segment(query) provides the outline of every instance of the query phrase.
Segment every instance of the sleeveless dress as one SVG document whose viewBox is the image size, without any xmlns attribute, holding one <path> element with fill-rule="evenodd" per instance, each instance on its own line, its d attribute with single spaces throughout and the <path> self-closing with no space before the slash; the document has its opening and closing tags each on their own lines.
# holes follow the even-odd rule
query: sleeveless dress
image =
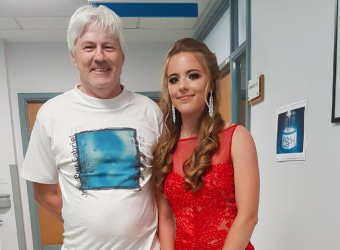
<svg viewBox="0 0 340 250">
<path fill-rule="evenodd" d="M 233 167 L 231 161 L 231 144 L 233 134 L 237 125 L 233 125 L 219 133 L 220 145 L 220 150 L 212 157 L 212 168 L 205 174 L 203 187 L 198 191 L 194 193 L 184 188 L 184 182 L 183 163 L 191 154 L 195 148 L 197 143 L 196 137 L 185 139 L 180 139 L 173 154 L 173 171 L 168 174 L 165 180 L 164 192 L 169 201 L 176 218 L 176 232 L 175 249 L 178 250 L 221 250 L 223 247 L 230 228 L 237 214 L 237 210 L 235 198 L 234 173 Z M 253 244 L 249 243 L 245 250 L 254 250 Z"/>
</svg>

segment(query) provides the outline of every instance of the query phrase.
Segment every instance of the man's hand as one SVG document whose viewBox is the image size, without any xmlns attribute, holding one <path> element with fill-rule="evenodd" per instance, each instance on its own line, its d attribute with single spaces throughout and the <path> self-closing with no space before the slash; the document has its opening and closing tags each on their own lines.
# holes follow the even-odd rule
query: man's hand
<svg viewBox="0 0 340 250">
<path fill-rule="evenodd" d="M 63 205 L 61 196 L 58 192 L 59 184 L 43 184 L 34 182 L 34 192 L 35 200 L 41 205 L 54 215 L 57 219 L 63 222 L 63 220 L 61 214 L 62 207 Z"/>
</svg>

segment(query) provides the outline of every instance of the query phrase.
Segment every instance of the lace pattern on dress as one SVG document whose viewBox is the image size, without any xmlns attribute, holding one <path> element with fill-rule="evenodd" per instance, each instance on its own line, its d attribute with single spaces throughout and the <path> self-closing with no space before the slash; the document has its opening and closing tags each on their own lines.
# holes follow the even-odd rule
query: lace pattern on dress
<svg viewBox="0 0 340 250">
<path fill-rule="evenodd" d="M 168 199 L 175 215 L 176 219 L 176 237 L 175 248 L 179 250 L 203 249 L 212 250 L 222 249 L 226 238 L 234 220 L 237 214 L 237 210 L 235 198 L 234 171 L 230 158 L 230 149 L 232 134 L 237 126 L 232 126 L 235 128 L 224 130 L 221 134 L 220 138 L 221 144 L 221 150 L 213 158 L 213 162 L 219 161 L 223 163 L 213 164 L 211 169 L 205 174 L 203 188 L 194 193 L 184 188 L 185 183 L 181 167 L 186 158 L 184 156 L 190 155 L 195 146 L 196 142 L 194 139 L 186 139 L 178 144 L 173 156 L 174 167 L 174 171 L 168 174 L 165 181 L 164 192 Z M 249 243 L 246 250 L 254 250 L 253 246 Z"/>
</svg>

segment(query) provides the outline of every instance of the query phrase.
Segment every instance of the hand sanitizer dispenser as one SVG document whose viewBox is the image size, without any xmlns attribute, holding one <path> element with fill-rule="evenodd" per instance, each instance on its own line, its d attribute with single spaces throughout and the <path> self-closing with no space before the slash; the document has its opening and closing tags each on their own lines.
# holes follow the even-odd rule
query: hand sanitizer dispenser
<svg viewBox="0 0 340 250">
<path fill-rule="evenodd" d="M 0 209 L 5 208 L 10 208 L 11 206 L 10 194 L 0 194 Z"/>
</svg>

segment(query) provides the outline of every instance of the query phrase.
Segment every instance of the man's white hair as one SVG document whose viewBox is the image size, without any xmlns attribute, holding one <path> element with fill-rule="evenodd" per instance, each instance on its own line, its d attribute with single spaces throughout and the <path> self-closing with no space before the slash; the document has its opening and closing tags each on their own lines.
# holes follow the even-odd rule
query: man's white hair
<svg viewBox="0 0 340 250">
<path fill-rule="evenodd" d="M 81 37 L 87 24 L 98 24 L 104 29 L 119 40 L 123 53 L 125 53 L 125 43 L 124 38 L 122 32 L 121 20 L 119 16 L 114 12 L 106 7 L 101 5 L 97 7 L 89 4 L 78 8 L 71 18 L 68 29 L 67 36 L 68 47 L 70 52 L 74 55 L 75 49 L 75 45 L 79 37 Z"/>
</svg>

